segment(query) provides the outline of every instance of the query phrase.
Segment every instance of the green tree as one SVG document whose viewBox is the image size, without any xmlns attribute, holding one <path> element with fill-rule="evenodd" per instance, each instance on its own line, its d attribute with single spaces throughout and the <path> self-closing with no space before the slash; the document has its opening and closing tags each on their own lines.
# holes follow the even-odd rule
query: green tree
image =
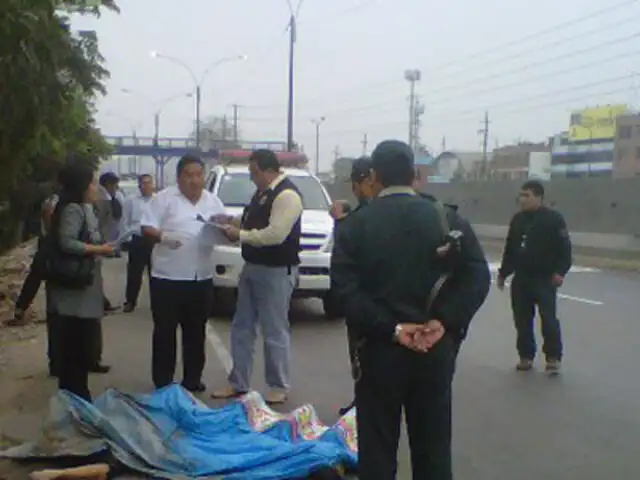
<svg viewBox="0 0 640 480">
<path fill-rule="evenodd" d="M 0 213 L 0 249 L 16 239 L 17 221 L 33 206 L 34 185 L 51 180 L 59 166 L 72 154 L 76 159 L 97 165 L 101 156 L 107 154 L 109 149 L 94 123 L 94 101 L 97 95 L 105 93 L 104 80 L 109 76 L 98 48 L 97 35 L 92 31 L 73 31 L 70 25 L 70 14 L 99 16 L 103 9 L 118 11 L 113 0 L 1 0 L 0 5 L 0 170 L 0 203 L 10 206 Z"/>
</svg>

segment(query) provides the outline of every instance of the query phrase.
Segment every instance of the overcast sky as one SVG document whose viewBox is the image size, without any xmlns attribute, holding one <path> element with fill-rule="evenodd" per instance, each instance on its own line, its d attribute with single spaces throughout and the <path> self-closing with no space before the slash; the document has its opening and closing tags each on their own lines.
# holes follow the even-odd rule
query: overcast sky
<svg viewBox="0 0 640 480">
<path fill-rule="evenodd" d="M 360 155 L 364 133 L 368 135 L 370 147 L 384 138 L 408 138 L 408 84 L 404 79 L 404 70 L 415 67 L 423 72 L 417 90 L 426 108 L 420 133 L 424 143 L 437 153 L 445 136 L 447 149 L 478 150 L 485 108 L 490 113 L 490 145 L 511 143 L 519 139 L 537 141 L 568 128 L 570 110 L 584 106 L 619 102 L 635 104 L 640 77 L 635 81 L 634 68 L 640 54 L 640 2 L 611 0 L 303 0 L 300 8 L 296 53 L 295 138 L 313 159 L 315 155 L 315 129 L 312 118 L 327 117 L 321 128 L 321 167 L 329 169 L 336 146 L 345 155 Z M 166 99 L 192 92 L 195 83 L 187 71 L 174 63 L 149 56 L 153 50 L 181 59 L 198 77 L 218 59 L 245 54 L 248 60 L 224 63 L 212 70 L 203 83 L 202 116 L 232 114 L 232 104 L 240 104 L 239 127 L 245 140 L 285 140 L 288 49 L 286 27 L 289 11 L 286 0 L 120 0 L 121 14 L 107 14 L 97 20 L 78 19 L 76 28 L 96 28 L 111 76 L 108 95 L 99 101 L 98 121 L 105 135 L 128 135 L 134 126 L 140 135 L 153 135 L 153 111 Z M 194 101 L 184 96 L 167 103 L 162 110 L 161 136 L 185 137 L 190 133 L 194 116 Z M 125 88 L 141 94 L 124 94 Z"/>
</svg>

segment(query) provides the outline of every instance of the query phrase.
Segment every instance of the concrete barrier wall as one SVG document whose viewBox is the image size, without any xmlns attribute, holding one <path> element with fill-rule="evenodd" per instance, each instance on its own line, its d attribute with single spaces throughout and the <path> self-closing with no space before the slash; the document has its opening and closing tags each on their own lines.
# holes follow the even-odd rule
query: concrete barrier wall
<svg viewBox="0 0 640 480">
<path fill-rule="evenodd" d="M 601 179 L 571 179 L 555 180 L 545 183 L 547 203 L 561 211 L 568 223 L 574 245 L 586 249 L 615 251 L 640 258 L 640 178 L 621 180 Z M 517 196 L 521 182 L 475 182 L 452 184 L 430 184 L 426 190 L 444 202 L 458 204 L 461 213 L 473 224 L 479 236 L 492 239 L 503 239 L 506 233 L 506 227 L 511 217 L 517 210 Z M 353 201 L 349 183 L 326 184 L 332 198 Z"/>
<path fill-rule="evenodd" d="M 588 232 L 640 236 L 640 178 L 622 179 L 616 180 L 600 178 L 590 179 L 559 179 L 545 183 L 547 203 L 560 211 L 564 216 L 572 232 Z M 499 182 L 474 182 L 451 184 L 429 184 L 426 190 L 444 202 L 458 204 L 461 214 L 475 224 L 498 225 L 507 225 L 511 217 L 517 210 L 516 199 L 521 182 L 503 181 Z M 351 199 L 350 186 L 346 184 L 335 184 L 326 186 L 334 199 Z"/>
</svg>

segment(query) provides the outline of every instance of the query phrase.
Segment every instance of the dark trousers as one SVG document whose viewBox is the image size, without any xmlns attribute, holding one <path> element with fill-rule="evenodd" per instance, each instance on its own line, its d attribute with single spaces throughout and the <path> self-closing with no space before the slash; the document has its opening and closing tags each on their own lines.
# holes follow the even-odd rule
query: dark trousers
<svg viewBox="0 0 640 480">
<path fill-rule="evenodd" d="M 205 362 L 205 331 L 213 290 L 211 280 L 201 281 L 178 281 L 161 279 L 152 277 L 150 282 L 151 306 L 153 322 L 152 357 L 152 379 L 157 389 L 173 382 L 176 363 L 176 331 L 179 324 L 181 328 L 183 367 L 183 386 L 196 387 L 200 384 Z"/>
<path fill-rule="evenodd" d="M 38 249 L 35 254 L 32 261 L 29 272 L 22 286 L 20 293 L 16 302 L 16 308 L 25 311 L 30 307 L 34 299 L 37 294 L 42 283 L 45 279 L 46 272 L 45 253 L 40 240 L 38 245 Z"/>
<path fill-rule="evenodd" d="M 62 317 L 53 312 L 48 311 L 46 315 L 47 343 L 47 351 L 50 373 L 59 374 L 61 367 L 61 357 L 64 342 L 63 333 L 64 328 L 60 319 L 70 317 Z M 90 368 L 102 364 L 103 342 L 102 324 L 100 319 L 92 319 L 88 328 L 90 332 L 85 342 L 89 349 L 89 360 Z"/>
<path fill-rule="evenodd" d="M 396 478 L 397 464 L 397 453 L 403 410 L 406 418 L 414 480 L 452 480 L 451 449 L 451 385 L 454 355 L 452 338 L 446 336 L 427 354 L 415 353 L 397 344 L 368 342 L 361 355 L 362 377 L 356 385 L 356 412 L 359 450 L 358 479 L 363 480 L 392 480 Z"/>
<path fill-rule="evenodd" d="M 59 388 L 70 392 L 88 401 L 92 401 L 88 384 L 89 372 L 92 365 L 94 350 L 92 343 L 96 330 L 99 326 L 99 320 L 57 315 L 56 318 L 59 342 L 58 369 Z"/>
<path fill-rule="evenodd" d="M 149 275 L 150 274 L 151 264 L 151 256 L 153 248 L 153 244 L 148 239 L 136 235 L 132 239 L 129 245 L 127 271 L 127 280 L 125 294 L 127 304 L 135 306 L 137 302 L 142 283 L 142 278 L 146 268 Z"/>
<path fill-rule="evenodd" d="M 541 330 L 544 343 L 543 352 L 548 360 L 561 360 L 563 353 L 563 349 L 561 329 L 557 314 L 557 288 L 551 284 L 551 279 L 529 278 L 516 275 L 511 285 L 511 300 L 515 326 L 517 333 L 517 350 L 521 358 L 531 360 L 535 358 L 537 350 L 534 329 L 535 309 L 537 305 L 541 323 Z"/>
</svg>

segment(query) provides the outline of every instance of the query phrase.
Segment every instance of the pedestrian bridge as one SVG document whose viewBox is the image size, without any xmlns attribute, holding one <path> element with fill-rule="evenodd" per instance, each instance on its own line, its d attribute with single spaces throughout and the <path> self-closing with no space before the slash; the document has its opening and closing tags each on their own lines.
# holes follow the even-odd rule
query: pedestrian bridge
<svg viewBox="0 0 640 480">
<path fill-rule="evenodd" d="M 174 158 L 181 157 L 187 154 L 195 154 L 204 159 L 213 159 L 218 158 L 218 148 L 201 150 L 196 147 L 194 139 L 188 138 L 164 137 L 160 138 L 150 137 L 116 136 L 105 136 L 105 140 L 113 147 L 113 151 L 112 155 L 119 156 L 128 156 L 162 158 Z"/>
</svg>

